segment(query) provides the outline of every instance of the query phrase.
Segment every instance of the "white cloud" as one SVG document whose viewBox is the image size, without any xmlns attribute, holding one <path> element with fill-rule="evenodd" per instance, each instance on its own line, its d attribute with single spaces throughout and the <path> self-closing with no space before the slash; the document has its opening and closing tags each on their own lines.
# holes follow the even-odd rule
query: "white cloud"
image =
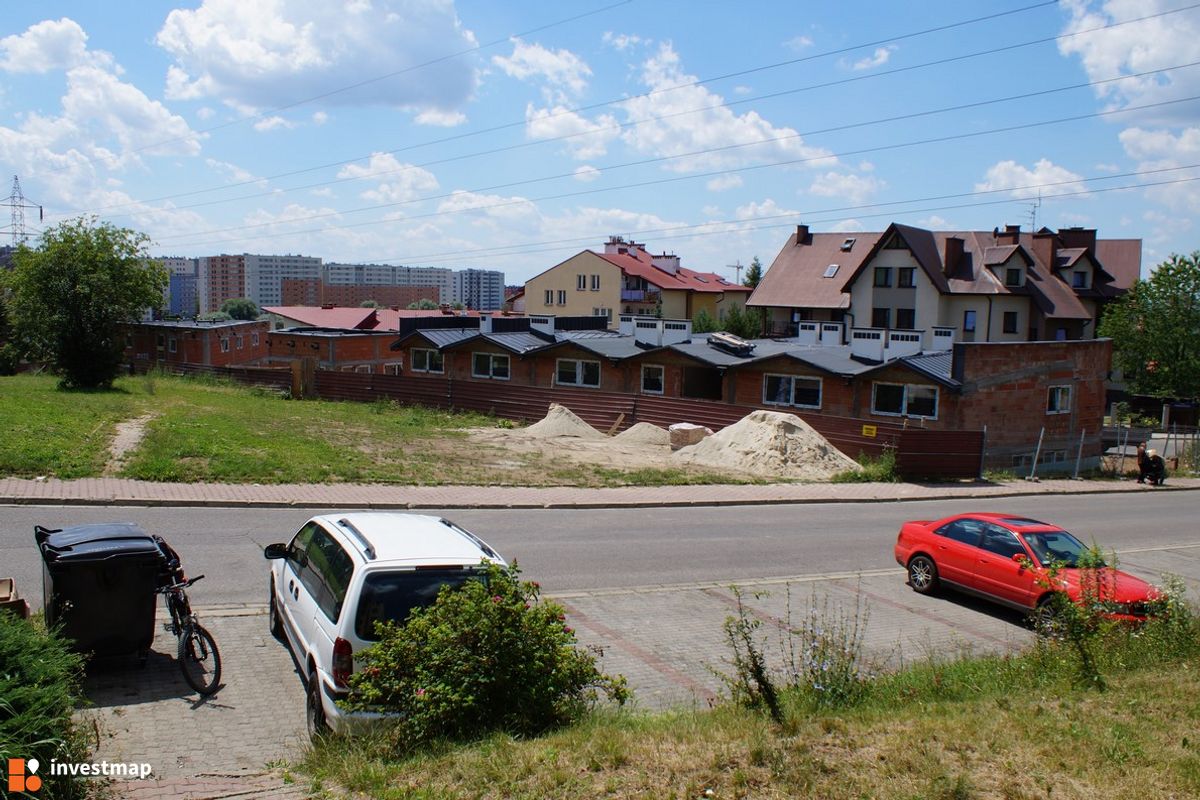
<svg viewBox="0 0 1200 800">
<path fill-rule="evenodd" d="M 939 215 L 935 214 L 917 221 L 917 225 L 928 230 L 951 230 L 951 223 Z"/>
<path fill-rule="evenodd" d="M 325 124 L 329 119 L 329 115 L 323 111 L 319 111 L 312 114 L 311 119 L 314 124 L 319 126 Z"/>
<path fill-rule="evenodd" d="M 710 191 L 717 192 L 739 187 L 743 185 L 743 180 L 741 176 L 736 174 L 717 176 L 709 180 L 706 184 L 706 188 Z"/>
<path fill-rule="evenodd" d="M 798 35 L 784 42 L 786 47 L 796 51 L 800 51 L 811 47 L 814 43 L 812 38 L 806 35 Z"/>
<path fill-rule="evenodd" d="M 754 91 L 751 87 L 743 85 L 736 85 L 733 90 L 735 94 L 744 96 L 750 94 Z"/>
<path fill-rule="evenodd" d="M 830 171 L 815 177 L 808 190 L 811 194 L 834 198 L 851 205 L 858 205 L 865 202 L 886 185 L 883 181 L 871 175 L 862 176 L 851 173 L 842 173 Z"/>
<path fill-rule="evenodd" d="M 1040 196 L 1050 196 L 1085 191 L 1086 187 L 1081 176 L 1053 163 L 1046 159 L 1041 159 L 1034 164 L 1032 169 L 1023 166 L 1012 160 L 1001 161 L 989 168 L 983 182 L 975 184 L 975 191 L 1011 190 L 1011 196 L 1018 199 L 1031 199 Z"/>
<path fill-rule="evenodd" d="M 877 48 L 871 55 L 855 61 L 851 66 L 852 70 L 860 71 L 881 66 L 888 62 L 892 53 L 897 49 L 895 45 L 890 45 Z"/>
<path fill-rule="evenodd" d="M 602 42 L 610 46 L 619 51 L 623 51 L 633 46 L 651 41 L 636 35 L 624 34 L 616 34 L 606 31 L 602 36 Z"/>
<path fill-rule="evenodd" d="M 265 132 L 277 129 L 291 129 L 295 127 L 294 123 L 282 117 L 276 115 L 272 115 L 258 120 L 254 123 L 253 127 L 256 131 Z"/>
<path fill-rule="evenodd" d="M 757 218 L 786 216 L 791 215 L 799 219 L 802 213 L 798 210 L 786 209 L 778 205 L 775 200 L 769 198 L 760 203 L 754 202 L 735 208 L 734 217 L 738 220 L 752 220 Z"/>
<path fill-rule="evenodd" d="M 497 220 L 509 221 L 534 218 L 538 216 L 538 207 L 531 201 L 520 196 L 509 197 L 482 194 L 460 190 L 452 193 L 451 197 L 444 199 L 438 206 L 438 213 L 468 213 L 474 216 L 488 217 Z"/>
<path fill-rule="evenodd" d="M 204 160 L 208 167 L 222 176 L 228 181 L 242 183 L 258 179 L 254 174 L 234 164 L 212 158 L 208 158 Z"/>
<path fill-rule="evenodd" d="M 587 80 L 593 73 L 582 59 L 565 49 L 551 51 L 538 44 L 527 44 L 518 39 L 513 39 L 514 48 L 511 56 L 494 56 L 492 62 L 506 74 L 520 80 L 537 79 L 544 82 L 543 91 L 548 102 L 565 103 L 568 96 L 579 96 L 587 87 Z"/>
<path fill-rule="evenodd" d="M 1200 127 L 1183 128 L 1178 134 L 1163 129 L 1151 130 L 1134 127 L 1121 132 L 1119 139 L 1127 154 L 1138 161 L 1138 171 L 1169 169 L 1200 163 Z M 1194 183 L 1179 183 L 1146 188 L 1146 195 L 1150 199 L 1164 204 L 1175 211 L 1186 209 L 1194 213 L 1200 211 L 1200 188 Z M 1145 176 L 1146 181 L 1166 181 L 1180 178 L 1197 177 L 1194 170 L 1180 171 Z"/>
<path fill-rule="evenodd" d="M 355 164 L 345 166 L 336 174 L 339 179 L 350 179 L 372 180 L 387 176 L 374 187 L 361 193 L 361 198 L 378 203 L 401 203 L 416 199 L 423 193 L 436 190 L 439 185 L 435 175 L 419 167 L 398 161 L 394 155 L 383 153 L 374 153 L 366 166 Z"/>
<path fill-rule="evenodd" d="M 167 97 L 173 99 L 216 98 L 227 104 L 257 108 L 279 107 L 324 94 L 320 102 L 332 105 L 381 105 L 419 109 L 455 110 L 470 98 L 478 81 L 471 57 L 447 59 L 423 66 L 450 53 L 475 47 L 475 36 L 461 26 L 451 2 L 437 1 L 376 0 L 347 5 L 320 0 L 204 0 L 198 8 L 172 10 L 157 35 L 156 43 L 175 59 L 167 75 Z"/>
<path fill-rule="evenodd" d="M 64 70 L 87 63 L 89 59 L 98 56 L 103 60 L 108 60 L 108 56 L 99 52 L 89 55 L 87 48 L 87 35 L 75 21 L 65 17 L 57 21 L 47 20 L 31 26 L 23 33 L 11 35 L 0 39 L 0 70 L 15 73 L 45 73 L 57 70 Z"/>
<path fill-rule="evenodd" d="M 827 149 L 807 146 L 793 128 L 776 127 L 753 111 L 738 115 L 723 105 L 723 98 L 702 85 L 693 85 L 697 78 L 682 71 L 678 56 L 669 44 L 663 44 L 655 55 L 647 60 L 642 67 L 641 80 L 655 95 L 635 97 L 621 105 L 632 121 L 643 121 L 622 134 L 624 141 L 637 151 L 658 156 L 675 156 L 702 150 L 714 151 L 672 161 L 666 167 L 672 171 L 687 172 L 738 167 L 763 162 L 814 159 L 809 165 L 836 163 Z"/>
<path fill-rule="evenodd" d="M 197 118 L 202 121 L 206 121 L 214 117 L 216 112 L 210 107 L 205 106 L 197 109 L 195 113 Z"/>
<path fill-rule="evenodd" d="M 602 115 L 594 120 L 590 120 L 561 106 L 550 109 L 535 109 L 531 103 L 526 109 L 527 135 L 533 140 L 562 139 L 572 157 L 581 160 L 591 160 L 606 154 L 608 144 L 618 136 L 617 120 L 609 115 Z"/>
<path fill-rule="evenodd" d="M 417 114 L 414 121 L 419 124 L 437 127 L 455 127 L 463 124 L 467 121 L 467 117 L 464 113 L 456 111 L 445 111 L 437 109 L 427 109 Z"/>
<path fill-rule="evenodd" d="M 584 165 L 577 168 L 574 172 L 575 179 L 581 182 L 589 183 L 597 179 L 601 174 L 600 170 L 590 165 Z"/>
<path fill-rule="evenodd" d="M 1179 6 L 1165 0 L 1108 0 L 1099 4 L 1082 0 L 1064 0 L 1063 5 L 1071 12 L 1063 34 L 1088 30 L 1086 34 L 1060 37 L 1058 44 L 1061 55 L 1078 57 L 1090 80 L 1103 80 L 1200 60 L 1200 16 L 1193 13 L 1176 13 L 1100 30 L 1091 30 L 1114 22 L 1147 16 Z M 1193 67 L 1095 86 L 1093 92 L 1111 108 L 1148 104 L 1200 94 L 1200 71 Z M 1195 121 L 1194 109 L 1190 103 L 1140 111 L 1138 121 L 1143 124 L 1160 124 L 1167 121 L 1182 122 Z"/>
</svg>

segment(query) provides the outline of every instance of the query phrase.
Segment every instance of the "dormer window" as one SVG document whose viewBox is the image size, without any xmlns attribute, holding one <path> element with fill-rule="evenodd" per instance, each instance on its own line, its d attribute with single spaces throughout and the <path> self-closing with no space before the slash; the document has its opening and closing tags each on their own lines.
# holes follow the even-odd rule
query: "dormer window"
<svg viewBox="0 0 1200 800">
<path fill-rule="evenodd" d="M 1005 274 L 1004 286 L 1009 287 L 1017 287 L 1021 286 L 1022 276 L 1022 270 L 1019 268 L 1007 268 Z"/>
<path fill-rule="evenodd" d="M 1086 271 L 1078 270 L 1072 272 L 1072 287 L 1078 289 L 1084 289 L 1088 288 L 1088 274 Z"/>
<path fill-rule="evenodd" d="M 849 252 L 852 248 L 855 242 L 856 242 L 856 238 L 851 237 L 844 240 L 839 249 L 844 252 Z"/>
<path fill-rule="evenodd" d="M 839 269 L 839 264 L 829 264 L 826 268 L 823 274 L 823 278 L 833 278 L 837 273 Z"/>
</svg>

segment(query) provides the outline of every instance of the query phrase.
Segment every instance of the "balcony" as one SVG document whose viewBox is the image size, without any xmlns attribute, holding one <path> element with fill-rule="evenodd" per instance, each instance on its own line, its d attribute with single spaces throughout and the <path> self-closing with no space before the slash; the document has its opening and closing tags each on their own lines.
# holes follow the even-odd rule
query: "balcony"
<svg viewBox="0 0 1200 800">
<path fill-rule="evenodd" d="M 621 302 L 629 302 L 655 304 L 659 302 L 661 295 L 660 291 L 639 289 L 621 289 Z"/>
</svg>

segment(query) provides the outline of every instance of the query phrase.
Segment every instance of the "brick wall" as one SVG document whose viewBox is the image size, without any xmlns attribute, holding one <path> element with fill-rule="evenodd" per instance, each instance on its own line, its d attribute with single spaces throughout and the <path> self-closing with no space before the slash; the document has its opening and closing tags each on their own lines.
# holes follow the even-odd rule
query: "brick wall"
<svg viewBox="0 0 1200 800">
<path fill-rule="evenodd" d="M 313 332 L 309 333 L 280 330 L 269 333 L 269 362 L 274 365 L 287 363 L 300 358 L 316 358 L 319 369 L 332 370 L 349 369 L 366 372 L 386 373 L 388 364 L 407 362 L 400 353 L 393 352 L 389 348 L 396 338 L 395 332 L 371 332 L 334 334 Z"/>
<path fill-rule="evenodd" d="M 254 364 L 264 361 L 269 352 L 267 342 L 269 325 L 265 322 L 248 321 L 243 323 L 207 326 L 202 324 L 177 326 L 171 325 L 137 324 L 128 326 L 124 357 L 126 362 L 141 366 L 187 364 L 210 366 L 224 366 Z"/>
<path fill-rule="evenodd" d="M 1082 433 L 1084 463 L 1093 463 L 1102 454 L 1101 435 L 1105 402 L 1105 382 L 1111 365 L 1112 343 L 1108 339 L 1064 342 L 992 343 L 959 344 L 955 346 L 955 377 L 964 384 L 964 393 L 955 424 L 961 429 L 979 429 L 987 425 L 988 465 L 1008 468 L 1034 452 L 1040 431 L 1044 426 L 1043 459 L 1073 468 Z M 1047 413 L 1051 387 L 1068 387 L 1070 395 L 1063 413 Z"/>
</svg>

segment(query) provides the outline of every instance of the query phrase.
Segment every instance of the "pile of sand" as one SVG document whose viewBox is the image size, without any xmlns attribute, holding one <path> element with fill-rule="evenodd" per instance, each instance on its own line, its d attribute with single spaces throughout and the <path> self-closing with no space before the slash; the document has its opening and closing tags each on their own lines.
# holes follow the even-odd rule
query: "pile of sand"
<svg viewBox="0 0 1200 800">
<path fill-rule="evenodd" d="M 670 435 L 668 431 L 650 423 L 640 422 L 615 436 L 614 439 L 623 443 L 641 444 L 666 447 L 670 446 Z"/>
<path fill-rule="evenodd" d="M 567 408 L 557 403 L 551 403 L 547 415 L 538 422 L 521 431 L 522 435 L 539 438 L 574 437 L 584 439 L 607 439 L 606 435 L 591 426 Z"/>
<path fill-rule="evenodd" d="M 795 414 L 759 410 L 751 413 L 738 422 L 695 444 L 672 453 L 674 460 L 727 472 L 752 474 L 767 477 L 820 481 L 827 480 L 836 473 L 860 467 L 857 463 L 838 450 Z"/>
</svg>

